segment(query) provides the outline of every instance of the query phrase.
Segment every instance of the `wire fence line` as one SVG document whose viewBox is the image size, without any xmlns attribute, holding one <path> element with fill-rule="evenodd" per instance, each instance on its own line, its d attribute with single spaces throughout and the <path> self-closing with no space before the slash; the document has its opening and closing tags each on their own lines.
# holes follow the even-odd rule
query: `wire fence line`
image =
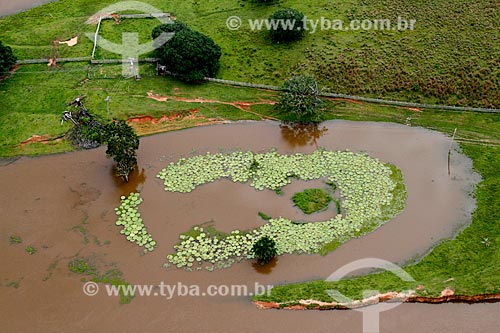
<svg viewBox="0 0 500 333">
<path fill-rule="evenodd" d="M 445 110 L 449 111 L 491 113 L 500 113 L 500 109 L 469 107 L 465 107 L 442 105 L 407 102 L 365 97 L 352 95 L 332 93 L 322 93 L 318 96 L 325 97 L 359 101 L 363 102 L 396 106 L 424 109 Z M 205 78 L 206 81 L 230 85 L 277 91 L 282 91 L 281 87 L 275 86 L 258 84 L 211 78 Z"/>
<path fill-rule="evenodd" d="M 377 104 L 403 107 L 420 109 L 441 110 L 459 112 L 472 112 L 481 113 L 500 114 L 500 109 L 490 108 L 466 107 L 443 105 L 419 103 L 398 101 L 352 95 L 333 93 L 321 93 L 320 97 L 344 99 Z M 278 86 L 261 84 L 221 79 L 205 77 L 204 81 L 234 86 L 276 91 L 282 91 L 282 88 Z M 107 64 L 120 64 L 127 61 L 123 59 L 93 59 L 90 57 L 80 57 L 78 58 L 58 58 L 57 62 L 88 62 L 92 65 Z M 40 59 L 27 59 L 17 61 L 17 64 L 31 64 L 48 63 L 48 58 Z M 159 58 L 145 58 L 137 60 L 140 63 L 158 63 Z M 164 74 L 175 77 L 180 76 L 168 71 L 164 71 Z"/>
<path fill-rule="evenodd" d="M 15 63 L 19 65 L 26 64 L 45 64 L 49 62 L 49 58 L 41 58 L 39 59 L 27 59 L 19 60 Z M 91 57 L 77 57 L 73 58 L 57 58 L 57 62 L 87 62 L 91 60 Z"/>
</svg>

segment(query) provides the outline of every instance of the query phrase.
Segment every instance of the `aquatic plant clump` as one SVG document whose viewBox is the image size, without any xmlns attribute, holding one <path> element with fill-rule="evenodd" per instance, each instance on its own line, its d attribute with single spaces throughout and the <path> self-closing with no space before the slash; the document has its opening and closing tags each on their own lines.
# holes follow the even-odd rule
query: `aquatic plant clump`
<svg viewBox="0 0 500 333">
<path fill-rule="evenodd" d="M 398 184 L 392 178 L 392 167 L 366 155 L 347 151 L 341 152 L 318 150 L 311 154 L 281 155 L 274 151 L 261 154 L 255 154 L 251 152 L 238 152 L 201 155 L 186 159 L 181 159 L 176 163 L 172 163 L 157 175 L 163 180 L 167 191 L 186 193 L 193 191 L 197 186 L 224 178 L 243 183 L 248 182 L 257 190 L 276 190 L 290 183 L 292 179 L 309 180 L 324 178 L 328 181 L 336 183 L 342 194 L 342 204 L 345 211 L 344 218 L 340 213 L 328 221 L 309 223 L 297 223 L 282 217 L 271 219 L 263 226 L 245 233 L 235 231 L 225 237 L 215 237 L 197 227 L 198 232 L 195 237 L 182 235 L 180 241 L 175 247 L 176 253 L 167 257 L 170 263 L 179 267 L 191 267 L 196 263 L 221 263 L 225 267 L 236 258 L 253 258 L 252 246 L 258 239 L 267 236 L 275 241 L 278 255 L 300 253 L 319 253 L 325 246 L 334 242 L 342 243 L 351 238 L 370 231 L 400 213 L 404 206 L 389 207 L 393 201 L 393 192 Z M 399 192 L 398 203 L 406 197 L 406 191 Z"/>
<path fill-rule="evenodd" d="M 331 201 L 332 201 L 332 197 L 327 193 L 321 189 L 307 189 L 307 190 L 297 193 L 292 197 L 292 200 L 299 209 L 306 214 L 310 214 L 326 209 Z"/>
<path fill-rule="evenodd" d="M 119 232 L 126 236 L 127 240 L 145 248 L 144 253 L 152 252 L 158 244 L 153 240 L 152 235 L 148 233 L 138 210 L 138 206 L 142 203 L 143 200 L 138 193 L 131 193 L 128 197 L 124 196 L 121 197 L 121 205 L 117 208 L 115 208 L 115 212 L 118 218 L 115 224 L 124 228 Z"/>
</svg>

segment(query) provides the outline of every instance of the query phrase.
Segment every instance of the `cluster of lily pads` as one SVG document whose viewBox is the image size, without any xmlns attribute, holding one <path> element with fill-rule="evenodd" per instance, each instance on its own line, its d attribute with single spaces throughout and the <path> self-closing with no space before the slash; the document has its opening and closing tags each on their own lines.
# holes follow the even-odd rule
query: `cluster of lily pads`
<svg viewBox="0 0 500 333">
<path fill-rule="evenodd" d="M 148 233 L 138 210 L 138 206 L 142 203 L 143 199 L 141 198 L 139 193 L 131 193 L 128 197 L 124 196 L 121 197 L 121 205 L 114 210 L 118 218 L 115 224 L 124 228 L 119 232 L 126 236 L 127 240 L 145 248 L 144 251 L 145 253 L 153 251 L 158 244 L 153 240 L 152 235 Z"/>
<path fill-rule="evenodd" d="M 164 181 L 166 191 L 186 193 L 190 192 L 198 186 L 224 178 L 243 183 L 248 182 L 257 190 L 276 190 L 290 183 L 293 179 L 310 180 L 322 178 L 337 184 L 342 194 L 342 204 L 345 211 L 345 217 L 339 214 L 327 221 L 310 223 L 297 223 L 282 217 L 272 219 L 261 227 L 245 233 L 235 231 L 225 237 L 214 236 L 198 227 L 196 236 L 181 235 L 180 241 L 175 247 L 176 253 L 168 256 L 168 261 L 175 266 L 191 268 L 196 263 L 208 262 L 212 264 L 231 262 L 235 259 L 252 258 L 251 248 L 256 241 L 266 235 L 275 240 L 279 255 L 287 253 L 318 253 L 325 245 L 335 241 L 342 242 L 357 235 L 364 226 L 375 221 L 380 224 L 388 220 L 383 220 L 382 208 L 390 204 L 393 198 L 392 192 L 397 184 L 391 179 L 392 170 L 377 159 L 363 154 L 346 151 L 334 151 L 318 150 L 311 154 L 280 155 L 275 151 L 257 154 L 250 152 L 237 152 L 200 155 L 173 163 L 159 173 L 158 177 Z"/>
</svg>

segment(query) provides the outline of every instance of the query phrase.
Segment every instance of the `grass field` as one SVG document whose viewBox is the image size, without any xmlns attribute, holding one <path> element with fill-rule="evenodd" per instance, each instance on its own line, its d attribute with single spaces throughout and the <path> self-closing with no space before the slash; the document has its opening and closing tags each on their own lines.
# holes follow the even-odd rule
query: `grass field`
<svg viewBox="0 0 500 333">
<path fill-rule="evenodd" d="M 194 28 L 212 37 L 223 49 L 219 78 L 267 84 L 278 84 L 293 74 L 312 73 L 328 91 L 404 100 L 474 106 L 500 107 L 500 92 L 500 16 L 497 0 L 452 1 L 436 0 L 394 1 L 382 3 L 372 0 L 346 1 L 276 1 L 266 6 L 242 0 L 170 1 L 149 0 L 145 2 L 174 15 Z M 260 119 L 264 116 L 282 118 L 270 104 L 255 104 L 245 110 L 223 102 L 254 102 L 279 100 L 275 92 L 232 87 L 218 84 L 189 85 L 174 79 L 153 76 L 154 69 L 147 65 L 142 67 L 142 81 L 118 79 L 119 66 L 89 66 L 85 63 L 73 63 L 49 70 L 46 65 L 22 66 L 9 78 L 0 82 L 0 156 L 7 157 L 69 151 L 73 149 L 65 140 L 19 145 L 33 135 L 52 138 L 63 135 L 69 128 L 68 124 L 61 126 L 60 117 L 68 102 L 79 95 L 87 96 L 85 102 L 89 110 L 106 118 L 107 113 L 105 98 L 111 96 L 110 116 L 122 119 L 144 115 L 159 117 L 198 109 L 199 120 L 180 120 L 171 129 L 194 126 L 210 120 Z M 500 115 L 461 112 L 423 111 L 338 100 L 326 100 L 323 106 L 327 119 L 386 121 L 430 128 L 449 134 L 456 128 L 464 152 L 474 160 L 474 166 L 484 179 L 476 191 L 478 206 L 471 225 L 455 239 L 443 242 L 420 262 L 405 268 L 430 295 L 436 295 L 446 287 L 452 287 L 458 295 L 498 292 L 500 284 L 500 171 Z M 0 40 L 13 48 L 19 59 L 47 57 L 52 53 L 52 42 L 56 39 L 65 40 L 77 35 L 81 37 L 78 45 L 72 48 L 60 45 L 59 57 L 89 56 L 93 45 L 83 34 L 95 31 L 95 26 L 84 24 L 88 17 L 114 1 L 80 0 L 63 0 L 0 20 Z M 312 18 L 396 18 L 402 16 L 417 20 L 417 30 L 410 32 L 319 32 L 293 44 L 272 45 L 265 32 L 251 32 L 247 26 L 236 32 L 226 29 L 226 19 L 233 14 L 245 19 L 266 18 L 280 7 L 294 7 Z M 398 290 L 409 288 L 387 274 L 374 274 L 332 285 L 321 281 L 274 288 L 271 296 L 262 299 L 284 302 L 306 299 L 331 300 L 324 291 L 334 287 L 351 296 L 359 297 L 361 289 Z M 143 41 L 148 39 L 150 30 L 157 24 L 152 20 L 126 21 L 119 25 L 105 21 L 102 30 L 103 37 L 119 43 L 123 31 L 138 31 Z M 163 103 L 146 97 L 149 90 L 158 95 L 218 100 L 212 103 L 188 103 L 172 98 Z M 118 57 L 100 50 L 97 58 Z"/>
<path fill-rule="evenodd" d="M 312 73 L 328 91 L 413 101 L 472 106 L 500 107 L 500 35 L 494 32 L 500 28 L 500 13 L 496 0 L 454 0 L 410 1 L 398 0 L 383 4 L 374 0 L 307 1 L 285 0 L 262 4 L 241 0 L 169 1 L 147 0 L 148 3 L 163 11 L 171 13 L 194 28 L 211 37 L 222 47 L 223 55 L 218 78 L 268 84 L 279 84 L 286 78 L 294 74 Z M 95 25 L 84 24 L 88 18 L 99 10 L 116 1 L 78 0 L 62 0 L 10 17 L 0 19 L 0 40 L 11 46 L 20 59 L 47 57 L 51 55 L 52 43 L 55 39 L 64 40 L 79 34 L 81 43 L 72 48 L 63 45 L 59 47 L 59 57 L 87 56 L 91 54 L 92 44 L 83 33 L 95 31 Z M 348 22 L 353 19 L 389 19 L 394 23 L 399 17 L 417 20 L 415 31 L 319 31 L 291 44 L 272 44 L 266 31 L 250 31 L 248 19 L 265 19 L 278 9 L 284 7 L 292 7 L 302 12 L 310 19 L 338 19 Z M 139 32 L 142 41 L 146 41 L 157 20 L 124 20 L 120 26 L 105 20 L 101 36 L 114 42 L 120 42 L 122 31 Z M 239 31 L 229 31 L 226 26 L 226 19 L 233 15 L 240 16 L 244 24 Z M 118 57 L 98 49 L 97 58 Z"/>
</svg>

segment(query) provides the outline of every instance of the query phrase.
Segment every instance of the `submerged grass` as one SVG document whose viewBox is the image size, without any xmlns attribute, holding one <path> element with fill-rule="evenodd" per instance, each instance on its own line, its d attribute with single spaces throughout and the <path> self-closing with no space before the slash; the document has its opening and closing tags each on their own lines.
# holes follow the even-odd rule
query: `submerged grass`
<svg viewBox="0 0 500 333">
<path fill-rule="evenodd" d="M 301 192 L 297 193 L 293 195 L 292 200 L 296 206 L 300 209 L 306 214 L 311 214 L 326 209 L 332 200 L 332 197 L 327 193 L 321 189 L 308 189 Z"/>
<path fill-rule="evenodd" d="M 123 280 L 123 273 L 117 269 L 111 269 L 102 274 L 99 271 L 98 267 L 94 264 L 90 258 L 78 257 L 69 262 L 68 267 L 70 271 L 76 274 L 83 275 L 88 277 L 90 281 L 97 283 L 101 283 L 108 284 L 119 287 L 120 300 L 120 304 L 127 304 L 131 302 L 134 296 L 129 293 L 125 294 L 124 289 L 131 284 Z"/>
</svg>

